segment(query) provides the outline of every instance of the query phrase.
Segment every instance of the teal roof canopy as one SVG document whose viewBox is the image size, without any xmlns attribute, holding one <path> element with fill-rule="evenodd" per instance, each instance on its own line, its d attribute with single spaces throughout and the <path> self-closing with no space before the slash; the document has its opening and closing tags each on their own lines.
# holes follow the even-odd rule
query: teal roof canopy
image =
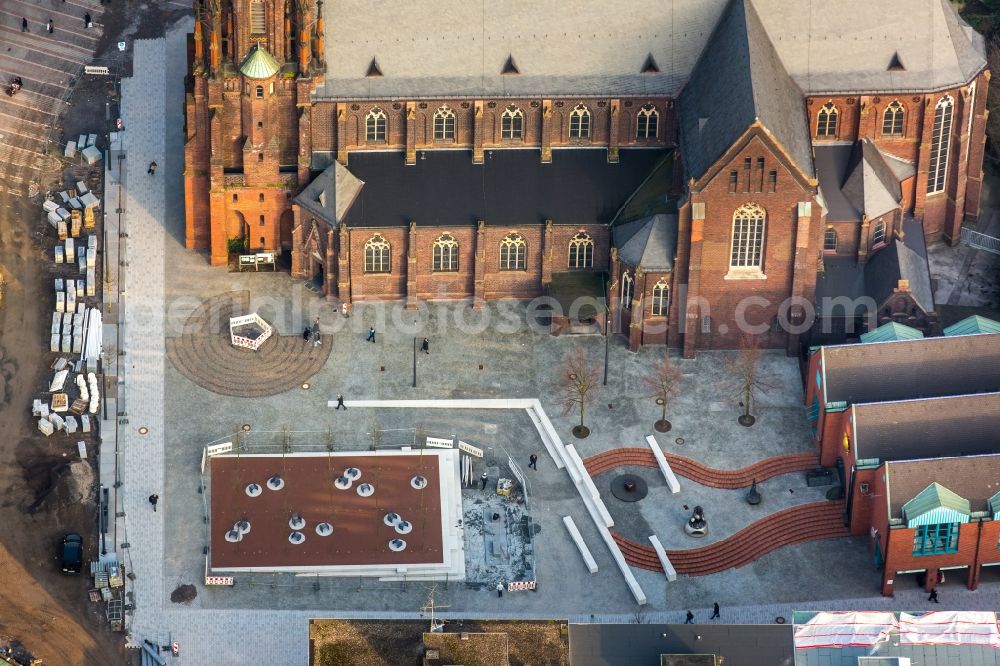
<svg viewBox="0 0 1000 666">
<path fill-rule="evenodd" d="M 240 64 L 239 68 L 241 73 L 251 79 L 266 79 L 272 77 L 280 70 L 281 66 L 277 59 L 258 43 L 252 47 L 247 55 Z"/>
<path fill-rule="evenodd" d="M 994 495 L 988 500 L 989 508 L 993 515 L 993 520 L 1000 520 L 1000 491 Z"/>
<path fill-rule="evenodd" d="M 903 517 L 909 528 L 924 525 L 947 523 L 968 523 L 971 512 L 970 502 L 936 482 L 931 484 L 902 506 Z"/>
<path fill-rule="evenodd" d="M 862 343 L 920 339 L 924 337 L 922 332 L 914 328 L 895 322 L 889 322 L 861 335 L 860 339 Z"/>
<path fill-rule="evenodd" d="M 1000 322 L 978 315 L 972 315 L 950 326 L 946 327 L 943 331 L 945 336 L 953 336 L 979 334 L 1000 333 Z"/>
</svg>

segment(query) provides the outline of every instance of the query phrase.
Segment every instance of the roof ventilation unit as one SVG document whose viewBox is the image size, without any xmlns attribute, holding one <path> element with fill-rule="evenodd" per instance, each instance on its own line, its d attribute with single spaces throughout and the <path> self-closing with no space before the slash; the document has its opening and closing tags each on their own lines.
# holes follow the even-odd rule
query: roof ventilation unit
<svg viewBox="0 0 1000 666">
<path fill-rule="evenodd" d="M 321 522 L 316 525 L 315 530 L 318 536 L 328 536 L 333 533 L 333 527 L 330 523 L 326 522 Z"/>
<path fill-rule="evenodd" d="M 365 483 L 358 486 L 357 492 L 360 496 L 365 497 L 369 497 L 373 495 L 375 491 L 375 489 L 373 485 L 369 483 Z"/>
<path fill-rule="evenodd" d="M 234 527 L 234 528 L 228 531 L 225 536 L 226 541 L 232 543 L 237 543 L 242 539 L 242 535 L 239 530 Z"/>
<path fill-rule="evenodd" d="M 353 482 L 357 480 L 361 477 L 361 472 L 359 468 L 354 467 L 350 467 L 344 470 L 343 475 Z"/>
<path fill-rule="evenodd" d="M 268 488 L 275 491 L 280 490 L 284 487 L 285 484 L 283 479 L 277 473 L 267 480 L 266 484 Z"/>
<path fill-rule="evenodd" d="M 250 523 L 247 519 L 243 518 L 235 524 L 233 529 L 238 531 L 242 536 L 247 534 L 251 531 L 251 527 Z"/>
<path fill-rule="evenodd" d="M 399 552 L 403 551 L 406 547 L 406 541 L 401 539 L 396 538 L 389 541 L 389 549 L 394 552 Z"/>
<path fill-rule="evenodd" d="M 407 534 L 411 532 L 413 528 L 411 523 L 405 520 L 400 520 L 395 526 L 395 530 L 400 534 Z"/>
<path fill-rule="evenodd" d="M 427 485 L 427 480 L 424 476 L 418 475 L 411 478 L 411 486 L 415 489 L 424 489 Z"/>
<path fill-rule="evenodd" d="M 300 530 L 306 526 L 306 522 L 302 516 L 298 513 L 293 513 L 288 523 L 290 528 L 293 530 Z"/>
<path fill-rule="evenodd" d="M 262 488 L 258 483 L 252 482 L 247 485 L 245 490 L 246 494 L 250 497 L 256 497 L 262 494 Z"/>
<path fill-rule="evenodd" d="M 305 540 L 305 535 L 298 531 L 292 531 L 288 538 L 289 542 L 293 544 L 302 544 Z"/>
<path fill-rule="evenodd" d="M 391 512 L 384 515 L 384 523 L 388 526 L 393 527 L 400 522 L 401 518 L 397 513 Z"/>
<path fill-rule="evenodd" d="M 348 489 L 352 486 L 352 482 L 347 476 L 341 476 L 335 479 L 334 484 L 337 489 L 344 490 Z"/>
</svg>

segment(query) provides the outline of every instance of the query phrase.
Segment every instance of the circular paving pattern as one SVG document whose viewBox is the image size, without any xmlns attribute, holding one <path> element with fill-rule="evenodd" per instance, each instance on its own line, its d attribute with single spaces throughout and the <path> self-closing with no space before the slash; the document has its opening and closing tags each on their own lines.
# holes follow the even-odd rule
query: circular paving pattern
<svg viewBox="0 0 1000 666">
<path fill-rule="evenodd" d="M 320 346 L 316 347 L 302 340 L 301 336 L 272 336 L 257 351 L 235 348 L 230 343 L 228 323 L 230 317 L 245 314 L 249 311 L 250 295 L 248 291 L 222 293 L 209 299 L 193 312 L 186 322 L 181 337 L 166 339 L 166 353 L 174 367 L 189 380 L 207 390 L 223 395 L 248 398 L 275 395 L 301 386 L 325 365 L 331 351 L 332 337 L 324 335 Z"/>
</svg>

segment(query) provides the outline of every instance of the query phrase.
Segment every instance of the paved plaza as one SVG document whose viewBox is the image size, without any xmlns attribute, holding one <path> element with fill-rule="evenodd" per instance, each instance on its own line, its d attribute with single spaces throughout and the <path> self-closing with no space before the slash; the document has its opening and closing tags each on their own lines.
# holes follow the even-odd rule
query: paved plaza
<svg viewBox="0 0 1000 666">
<path fill-rule="evenodd" d="M 305 663 L 311 617 L 417 618 L 431 588 L 427 583 L 249 574 L 239 576 L 235 588 L 203 587 L 207 509 L 199 472 L 202 449 L 211 442 L 236 441 L 249 452 L 344 451 L 411 446 L 425 436 L 457 437 L 484 450 L 483 464 L 503 466 L 509 457 L 526 469 L 529 454 L 539 454 L 538 470 L 527 470 L 539 590 L 498 596 L 481 587 L 452 582 L 437 584 L 436 601 L 449 606 L 443 617 L 496 618 L 567 618 L 573 621 L 633 621 L 638 607 L 565 470 L 556 469 L 524 409 L 462 410 L 351 407 L 335 412 L 327 403 L 339 393 L 352 400 L 538 398 L 562 438 L 586 457 L 617 447 L 642 447 L 660 411 L 641 383 L 643 373 L 665 350 L 651 346 L 630 354 L 619 339 L 611 341 L 608 378 L 586 420 L 593 434 L 583 441 L 571 437 L 574 415 L 564 415 L 551 388 L 561 375 L 559 358 L 579 346 L 602 371 L 605 339 L 597 336 L 550 337 L 527 326 L 534 318 L 522 304 L 492 304 L 480 312 L 464 304 L 426 304 L 414 313 L 395 305 L 357 305 L 348 319 L 287 274 L 228 273 L 183 248 L 182 116 L 186 21 L 162 39 L 135 43 L 134 78 L 124 81 L 126 220 L 129 254 L 123 346 L 127 351 L 119 408 L 128 410 L 128 424 L 119 432 L 119 462 L 125 513 L 126 568 L 136 577 L 127 584 L 135 605 L 129 628 L 134 639 L 181 643 L 180 664 Z M 686 608 L 696 608 L 696 621 L 707 621 L 712 602 L 722 604 L 724 622 L 769 622 L 796 609 L 924 609 L 927 600 L 918 588 L 899 589 L 895 600 L 878 597 L 880 579 L 862 539 L 844 538 L 783 547 L 740 569 L 667 583 L 662 573 L 632 569 L 648 598 L 646 621 L 680 622 Z M 722 354 L 703 353 L 695 360 L 676 360 L 684 375 L 680 396 L 669 408 L 673 431 L 656 437 L 664 450 L 721 469 L 739 469 L 766 457 L 810 452 L 810 433 L 803 411 L 798 363 L 778 353 L 765 353 L 765 374 L 778 386 L 757 405 L 758 424 L 748 429 L 736 424 L 739 411 Z M 183 336 L 190 317 L 217 294 L 246 291 L 250 308 L 275 327 L 275 336 L 295 336 L 319 316 L 326 364 L 295 365 L 314 349 L 303 344 L 285 349 L 295 381 L 245 397 L 231 396 L 195 380 L 168 358 L 167 348 Z M 694 548 L 705 544 L 683 536 L 684 505 L 706 507 L 711 540 L 724 538 L 762 516 L 796 504 L 821 500 L 824 489 L 806 488 L 801 473 L 775 477 L 760 485 L 764 503 L 747 507 L 740 490 L 715 489 L 681 478 L 681 493 L 670 495 L 661 477 L 644 468 L 624 468 L 646 477 L 651 494 L 636 505 L 611 508 L 632 539 L 656 532 L 668 548 Z M 951 581 L 941 590 L 942 607 L 995 608 L 1000 601 L 996 582 L 972 592 Z M 567 515 L 574 518 L 600 569 L 590 575 L 561 521 Z M 230 382 L 262 380 L 252 356 L 226 362 Z M 185 583 L 195 585 L 198 595 L 188 604 L 173 604 L 170 593 Z M 429 338 L 430 354 L 417 354 L 414 388 L 414 339 Z M 154 514 L 145 500 L 150 493 L 160 494 L 160 510 Z M 288 378 L 269 366 L 273 385 Z M 155 176 L 145 174 L 152 159 L 161 165 Z M 604 494 L 610 473 L 596 479 Z M 365 340 L 374 325 L 376 343 Z"/>
</svg>

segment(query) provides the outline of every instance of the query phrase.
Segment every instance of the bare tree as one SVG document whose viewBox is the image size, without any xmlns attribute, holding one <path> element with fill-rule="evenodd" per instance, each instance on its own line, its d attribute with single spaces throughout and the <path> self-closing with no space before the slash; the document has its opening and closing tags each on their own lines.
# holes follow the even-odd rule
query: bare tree
<svg viewBox="0 0 1000 666">
<path fill-rule="evenodd" d="M 590 431 L 584 424 L 585 412 L 588 405 L 592 404 L 596 397 L 596 393 L 600 386 L 600 377 L 596 369 L 592 367 L 582 348 L 578 348 L 565 356 L 553 387 L 564 408 L 564 415 L 568 415 L 579 409 L 580 423 L 573 428 L 573 434 L 578 438 L 584 438 L 588 436 Z"/>
<path fill-rule="evenodd" d="M 764 376 L 760 367 L 761 352 L 758 338 L 744 334 L 740 339 L 738 354 L 726 360 L 730 378 L 743 411 L 738 420 L 741 425 L 748 427 L 755 423 L 756 417 L 751 414 L 751 410 L 756 404 L 760 396 L 778 387 L 777 383 L 770 380 Z"/>
<path fill-rule="evenodd" d="M 654 428 L 659 432 L 668 432 L 671 428 L 671 424 L 666 418 L 667 404 L 680 393 L 679 386 L 682 376 L 681 371 L 672 365 L 669 355 L 665 354 L 661 361 L 651 367 L 649 373 L 641 378 L 649 393 L 649 397 L 654 398 L 662 408 L 661 419 L 654 424 Z"/>
</svg>

